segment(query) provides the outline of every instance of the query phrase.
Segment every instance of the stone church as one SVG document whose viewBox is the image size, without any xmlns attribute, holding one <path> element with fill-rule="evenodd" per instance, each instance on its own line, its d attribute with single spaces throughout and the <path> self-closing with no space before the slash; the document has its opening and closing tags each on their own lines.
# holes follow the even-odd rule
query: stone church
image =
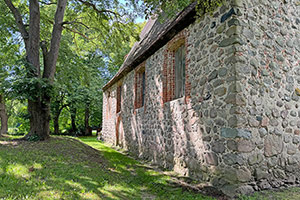
<svg viewBox="0 0 300 200">
<path fill-rule="evenodd" d="M 196 18 L 195 4 L 191 4 L 173 19 L 161 23 L 157 20 L 149 20 L 141 34 L 141 40 L 134 45 L 119 71 L 103 88 L 103 138 L 105 142 L 120 146 L 139 158 L 213 186 L 232 196 L 238 193 L 250 193 L 254 191 L 296 184 L 300 183 L 300 45 L 300 0 L 231 0 L 226 2 L 213 13 Z"/>
</svg>

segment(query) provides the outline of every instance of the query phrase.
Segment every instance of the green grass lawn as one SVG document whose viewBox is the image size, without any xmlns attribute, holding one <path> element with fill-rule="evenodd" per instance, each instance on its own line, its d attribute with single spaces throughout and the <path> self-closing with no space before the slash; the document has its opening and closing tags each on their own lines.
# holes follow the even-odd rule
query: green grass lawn
<svg viewBox="0 0 300 200">
<path fill-rule="evenodd" d="M 8 137 L 0 139 L 0 199 L 97 199 L 177 199 L 213 199 L 193 192 L 184 191 L 179 187 L 174 187 L 169 184 L 169 177 L 145 167 L 136 161 L 121 154 L 93 138 L 82 138 L 81 141 L 68 137 L 52 137 L 49 141 L 37 142 L 11 141 Z"/>
<path fill-rule="evenodd" d="M 0 199 L 68 199 L 106 199 L 110 200 L 114 199 L 135 200 L 141 199 L 146 200 L 154 199 L 181 200 L 213 199 L 177 186 L 173 185 L 170 177 L 154 170 L 116 151 L 102 143 L 97 141 L 94 137 L 86 137 L 79 140 L 69 137 L 53 137 L 47 141 L 36 142 L 12 141 L 12 138 L 5 137 L 0 139 Z M 293 188 L 285 190 L 257 193 L 252 196 L 244 196 L 240 198 L 252 200 L 257 199 L 300 199 L 300 188 Z"/>
</svg>

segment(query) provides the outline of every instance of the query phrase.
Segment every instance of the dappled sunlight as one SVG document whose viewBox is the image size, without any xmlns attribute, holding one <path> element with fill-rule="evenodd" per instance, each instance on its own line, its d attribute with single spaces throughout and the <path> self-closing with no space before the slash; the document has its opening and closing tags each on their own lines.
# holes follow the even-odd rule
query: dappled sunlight
<svg viewBox="0 0 300 200">
<path fill-rule="evenodd" d="M 48 197 L 49 200 L 51 196 L 51 199 L 62 199 L 62 192 L 57 190 L 48 190 L 46 191 L 42 191 L 37 194 L 37 199 L 45 199 L 45 197 Z"/>
<path fill-rule="evenodd" d="M 108 168 L 109 171 L 112 172 L 120 174 L 121 172 L 122 171 L 115 169 L 117 168 Z"/>
<path fill-rule="evenodd" d="M 0 145 L 8 145 L 15 146 L 19 145 L 20 142 L 14 141 L 0 141 Z"/>
<path fill-rule="evenodd" d="M 93 180 L 93 178 L 92 177 L 84 176 L 79 176 L 78 178 L 81 180 L 88 181 L 89 182 Z M 96 184 L 97 184 L 97 183 L 96 182 Z"/>
<path fill-rule="evenodd" d="M 6 171 L 7 174 L 12 175 L 17 177 L 28 178 L 26 179 L 30 178 L 31 175 L 29 174 L 29 170 L 27 166 L 19 164 L 11 164 L 7 166 Z"/>
<path fill-rule="evenodd" d="M 6 146 L 0 145 L 0 198 L 4 197 L 14 199 L 28 199 L 32 200 L 41 199 L 124 199 L 143 199 L 147 197 L 154 200 L 158 193 L 162 199 L 169 195 L 174 196 L 173 191 L 181 191 L 175 196 L 184 194 L 181 188 L 175 188 L 168 183 L 169 177 L 148 167 L 125 155 L 97 141 L 95 137 L 90 137 L 80 138 L 85 144 L 77 139 L 62 137 L 54 137 L 46 142 L 23 142 L 16 148 L 10 145 Z M 188 199 L 203 199 L 202 198 L 185 198 Z"/>
<path fill-rule="evenodd" d="M 124 199 L 135 198 L 133 197 L 137 198 L 138 191 L 140 191 L 140 187 L 124 187 L 124 185 L 119 184 L 116 184 L 112 185 L 106 185 L 102 188 L 98 190 L 106 196 L 106 198 L 119 199 Z M 139 197 L 138 199 L 140 199 Z"/>
<path fill-rule="evenodd" d="M 83 199 L 94 200 L 99 200 L 99 196 L 94 193 L 93 191 L 88 191 L 90 192 L 80 193 L 80 197 Z"/>
<path fill-rule="evenodd" d="M 38 170 L 42 169 L 42 165 L 39 163 L 34 163 L 33 165 L 33 169 L 38 169 Z"/>
<path fill-rule="evenodd" d="M 84 185 L 83 187 L 80 183 L 76 182 L 72 181 L 74 180 L 66 180 L 65 183 L 72 187 L 73 189 L 74 187 L 74 191 L 80 191 L 84 190 Z"/>
</svg>

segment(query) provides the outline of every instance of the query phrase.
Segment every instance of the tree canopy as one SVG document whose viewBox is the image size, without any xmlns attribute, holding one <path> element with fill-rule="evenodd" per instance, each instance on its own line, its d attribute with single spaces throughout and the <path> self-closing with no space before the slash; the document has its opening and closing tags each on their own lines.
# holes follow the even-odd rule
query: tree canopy
<svg viewBox="0 0 300 200">
<path fill-rule="evenodd" d="M 86 0 L 61 0 L 55 1 L 47 0 L 43 1 L 33 0 L 28 1 L 18 0 L 3 0 L 5 4 L 1 4 L 1 11 L 8 13 L 8 20 L 1 19 L 5 37 L 3 44 L 9 40 L 13 41 L 11 45 L 16 45 L 15 49 L 3 56 L 5 57 L 1 73 L 9 73 L 12 77 L 5 80 L 11 85 L 5 89 L 20 99 L 27 99 L 27 105 L 29 114 L 30 128 L 27 138 L 48 139 L 50 132 L 50 110 L 51 98 L 60 96 L 66 92 L 69 101 L 65 105 L 72 105 L 72 98 L 87 103 L 92 106 L 96 94 L 100 95 L 101 87 L 106 77 L 111 77 L 110 73 L 116 69 L 109 63 L 120 63 L 120 52 L 116 49 L 123 49 L 129 51 L 128 45 L 123 46 L 125 41 L 129 42 L 133 38 L 138 39 L 138 29 L 134 22 L 134 18 L 138 13 L 138 5 L 133 1 L 124 1 L 104 0 L 100 1 Z M 8 63 L 6 58 L 17 53 L 24 59 L 14 59 L 15 64 Z M 85 96 L 76 95 L 76 99 L 70 92 L 81 93 Z M 96 79 L 100 74 L 101 80 Z M 11 69 L 3 70 L 7 66 Z M 61 52 L 58 51 L 61 45 Z M 97 89 L 93 85 L 98 85 Z"/>
<path fill-rule="evenodd" d="M 213 12 L 216 8 L 220 6 L 224 0 L 144 0 L 145 4 L 145 8 L 144 8 L 146 16 L 148 17 L 153 16 L 161 16 L 163 13 L 164 19 L 172 17 L 177 14 L 190 4 L 196 2 L 196 7 L 197 13 L 199 17 L 203 15 L 205 13 Z"/>
</svg>

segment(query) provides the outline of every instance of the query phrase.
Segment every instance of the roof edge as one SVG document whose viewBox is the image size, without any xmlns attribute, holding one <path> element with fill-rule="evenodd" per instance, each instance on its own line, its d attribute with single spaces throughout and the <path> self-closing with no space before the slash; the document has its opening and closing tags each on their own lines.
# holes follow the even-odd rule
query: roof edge
<svg viewBox="0 0 300 200">
<path fill-rule="evenodd" d="M 107 84 L 102 87 L 103 91 L 107 90 L 107 89 L 121 79 L 136 67 L 147 59 L 174 37 L 174 36 L 194 22 L 196 20 L 195 15 L 196 17 L 196 6 L 197 2 L 194 2 L 187 7 L 181 12 L 176 16 L 169 26 L 160 35 L 157 39 L 153 41 L 151 45 L 146 49 L 141 52 L 134 60 L 125 66 L 119 71 L 117 73 Z"/>
</svg>

